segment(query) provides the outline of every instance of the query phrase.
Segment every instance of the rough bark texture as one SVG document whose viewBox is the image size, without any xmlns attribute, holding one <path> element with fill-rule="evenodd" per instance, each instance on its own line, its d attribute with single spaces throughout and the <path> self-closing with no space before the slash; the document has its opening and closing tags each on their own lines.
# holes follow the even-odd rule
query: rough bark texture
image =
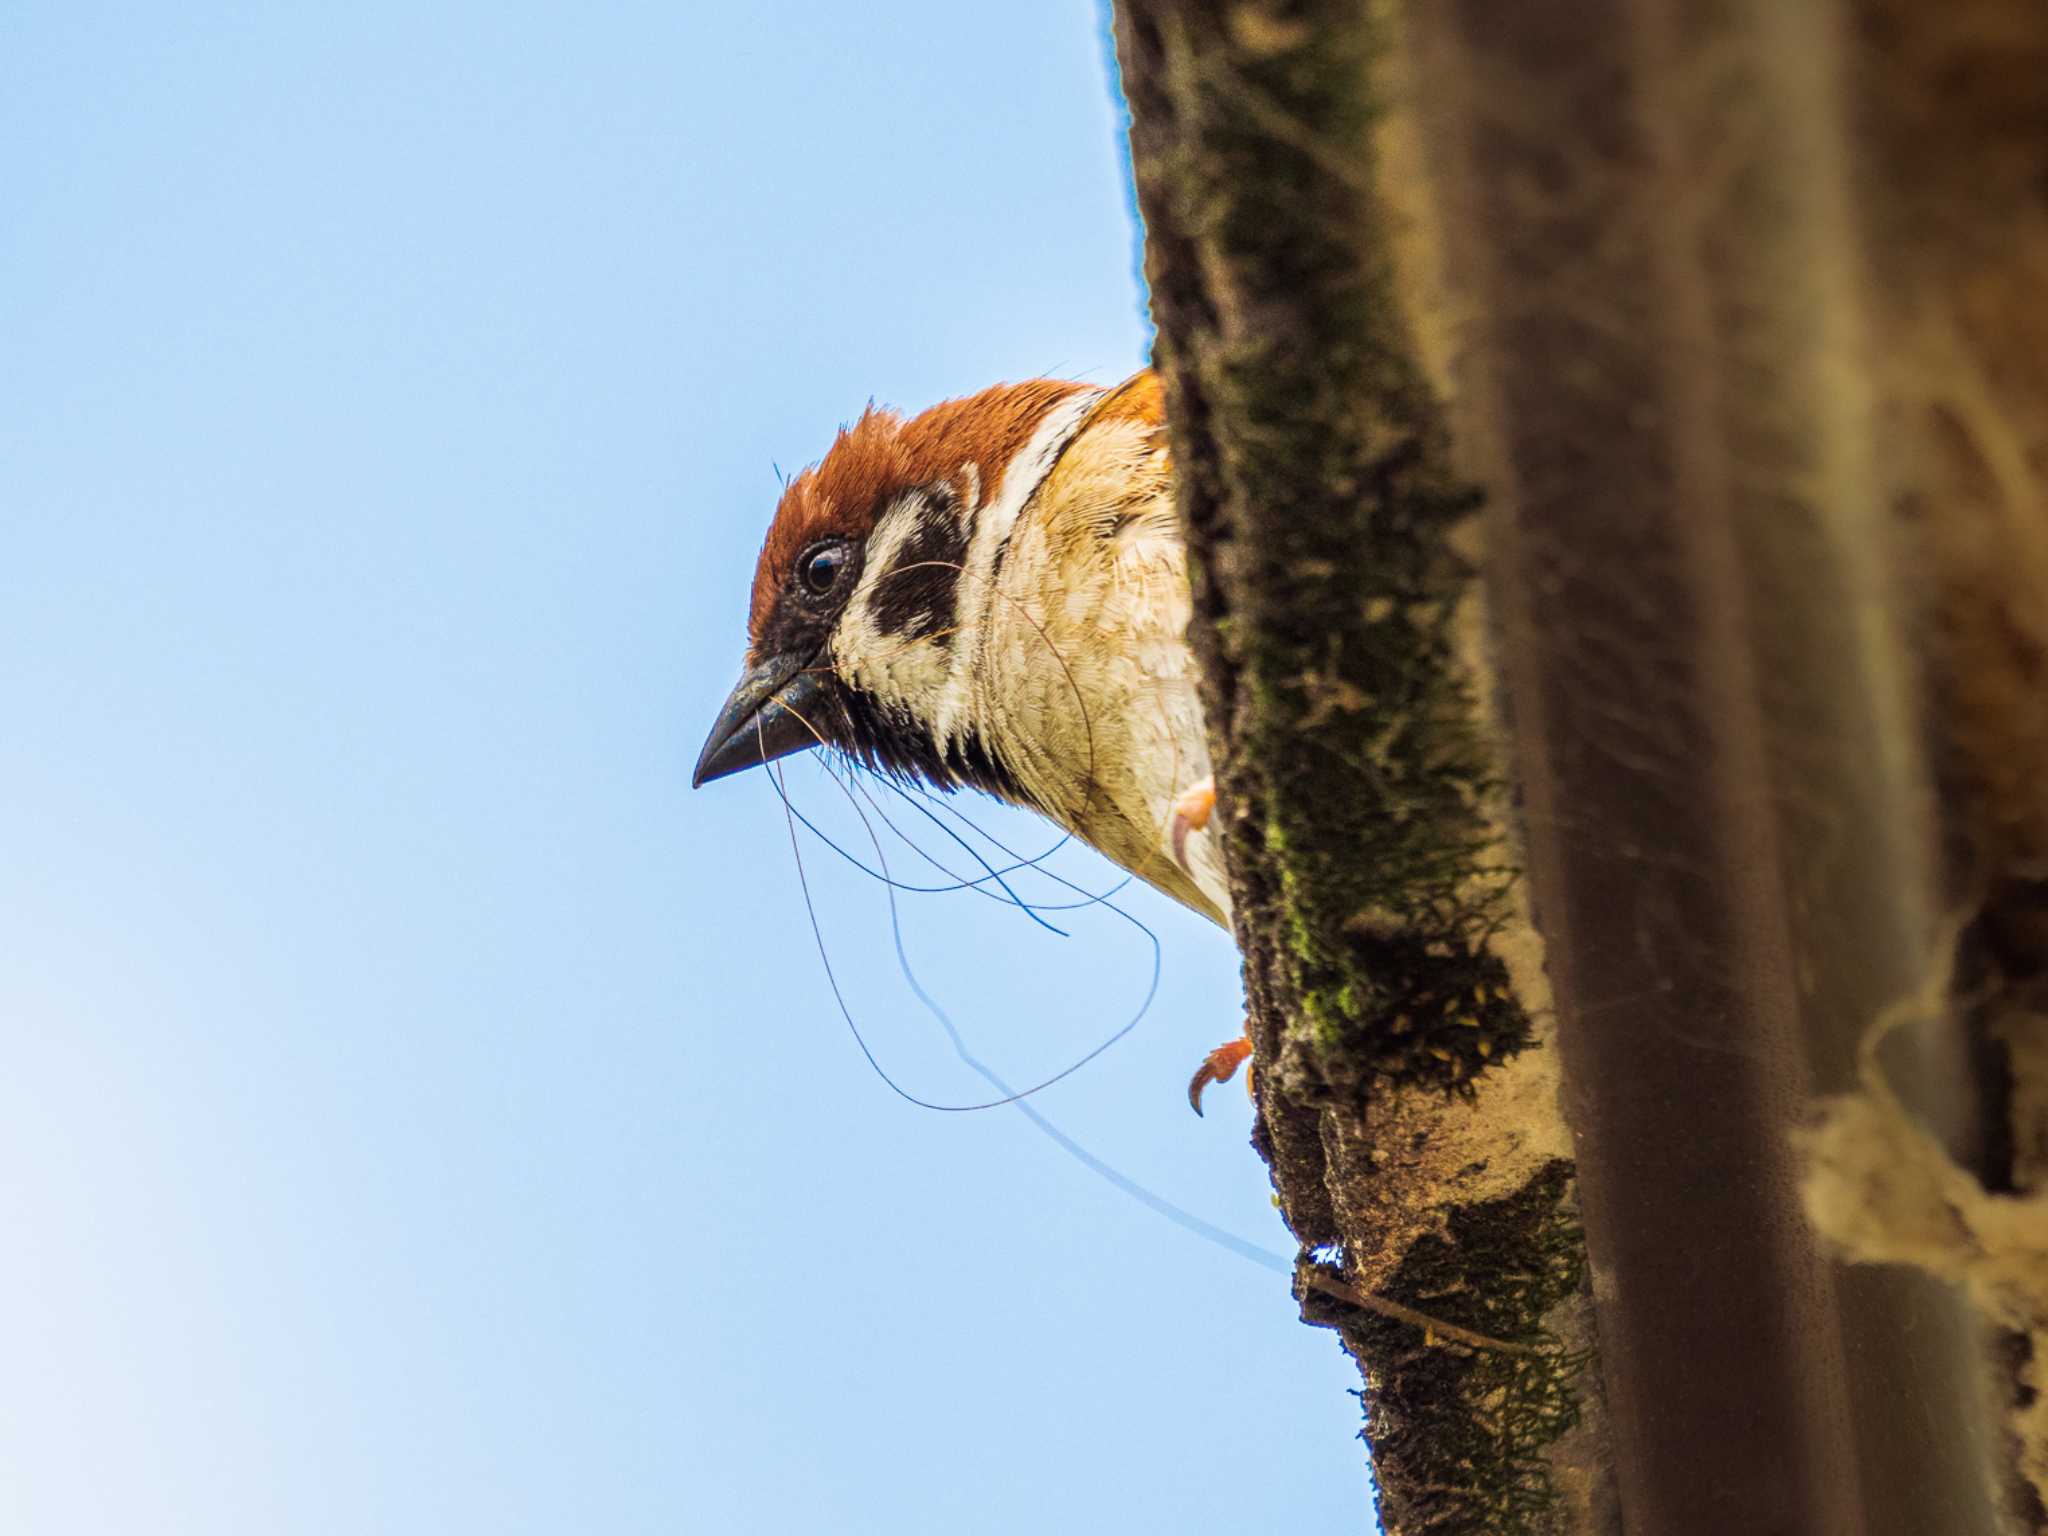
<svg viewBox="0 0 2048 1536">
<path fill-rule="evenodd" d="M 1998 1526 L 1995 1432 L 1982 1409 L 1981 1328 L 1951 1289 L 1921 1274 L 1842 1265 L 1808 1227 L 1793 1137 L 1819 1096 L 1857 1090 L 1863 1042 L 1896 1001 L 1925 990 L 1942 902 L 1934 809 L 1913 724 L 1915 673 L 1895 581 L 1869 364 L 1879 344 L 1862 279 L 1842 7 L 1766 0 L 1456 0 L 1400 10 L 1449 310 L 1460 459 L 1495 492 L 1490 548 L 1534 886 L 1561 1016 L 1621 1500 L 1630 1528 L 1676 1536 L 1734 1531 L 1989 1532 Z M 1972 1155 L 1977 1110 L 1963 1042 L 1919 1016 L 1890 1040 L 1909 1062 L 1913 1107 L 1959 1155 Z"/>
<path fill-rule="evenodd" d="M 1361 1366 L 1388 1531 L 1969 1533 L 2048 1528 L 2048 497 L 2048 9 L 2035 0 L 1382 0 L 1119 0 L 1116 31 L 1196 585 L 1196 617 L 1259 1064 L 1260 1140 L 1304 1261 L 1303 1315 L 1339 1327 Z M 1508 723 L 1519 834 L 1509 842 L 1489 721 Z M 1525 863 L 1548 952 L 1531 937 L 1512 864 Z"/>
<path fill-rule="evenodd" d="M 1259 1135 L 1287 1218 L 1307 1254 L 1299 1290 L 1305 1317 L 1338 1327 L 1361 1366 L 1382 1518 L 1389 1532 L 1579 1532 L 1612 1528 L 1593 1388 L 1585 1255 L 1540 964 L 1518 903 L 1489 731 L 1472 667 L 1480 629 L 1471 538 L 1478 495 L 1450 471 L 1439 406 L 1413 355 L 1375 153 L 1384 53 L 1378 24 L 1355 3 L 1263 5 L 1194 0 L 1123 0 L 1116 27 L 1159 344 L 1194 568 L 1196 620 L 1258 1064 Z"/>
</svg>

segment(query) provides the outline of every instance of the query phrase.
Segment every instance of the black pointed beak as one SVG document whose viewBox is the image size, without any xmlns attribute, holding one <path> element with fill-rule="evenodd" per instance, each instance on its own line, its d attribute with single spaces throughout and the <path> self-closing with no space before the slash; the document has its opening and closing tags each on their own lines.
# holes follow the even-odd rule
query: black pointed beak
<svg viewBox="0 0 2048 1536">
<path fill-rule="evenodd" d="M 807 720 L 816 720 L 824 686 L 807 662 L 773 658 L 746 671 L 728 698 L 703 747 L 692 778 L 693 788 L 742 770 L 769 762 L 822 743 Z"/>
</svg>

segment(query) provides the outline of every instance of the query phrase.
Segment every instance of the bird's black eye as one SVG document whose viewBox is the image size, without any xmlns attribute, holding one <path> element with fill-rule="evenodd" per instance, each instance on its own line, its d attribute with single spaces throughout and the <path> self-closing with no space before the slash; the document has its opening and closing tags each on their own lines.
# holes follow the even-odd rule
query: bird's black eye
<svg viewBox="0 0 2048 1536">
<path fill-rule="evenodd" d="M 849 550 L 845 544 L 835 541 L 815 546 L 800 557 L 797 567 L 798 578 L 806 591 L 814 597 L 822 597 L 831 593 L 843 578 L 851 562 Z"/>
</svg>

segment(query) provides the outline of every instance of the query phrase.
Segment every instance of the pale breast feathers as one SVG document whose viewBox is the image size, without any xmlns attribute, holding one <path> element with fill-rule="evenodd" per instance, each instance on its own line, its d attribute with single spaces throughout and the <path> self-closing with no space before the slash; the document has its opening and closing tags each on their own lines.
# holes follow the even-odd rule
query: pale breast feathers
<svg viewBox="0 0 2048 1536">
<path fill-rule="evenodd" d="M 1163 851 L 1174 800 L 1210 772 L 1188 641 L 1189 602 L 1184 549 L 1173 504 L 1171 469 L 1157 378 L 1147 372 L 1097 400 L 1019 515 L 997 576 L 980 673 L 991 732 L 1046 810 L 1114 859 L 1211 916 L 1221 916 L 1217 895 L 1200 891 Z"/>
</svg>

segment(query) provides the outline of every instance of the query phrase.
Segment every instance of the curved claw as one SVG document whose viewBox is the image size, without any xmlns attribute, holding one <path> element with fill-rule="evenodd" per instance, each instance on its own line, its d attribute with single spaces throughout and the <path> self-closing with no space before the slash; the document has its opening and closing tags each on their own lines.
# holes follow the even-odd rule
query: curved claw
<svg viewBox="0 0 2048 1536">
<path fill-rule="evenodd" d="M 1190 1104 L 1198 1116 L 1202 1115 L 1202 1095 L 1209 1083 L 1229 1081 L 1252 1054 L 1252 1044 L 1247 1035 L 1228 1042 L 1209 1053 L 1190 1081 L 1188 1095 Z M 1251 1075 L 1247 1070 L 1247 1091 L 1251 1085 Z"/>
<path fill-rule="evenodd" d="M 1175 801 L 1171 821 L 1171 849 L 1176 863 L 1192 876 L 1186 855 L 1186 843 L 1190 833 L 1205 829 L 1214 811 L 1216 797 L 1213 778 L 1208 778 L 1191 787 Z"/>
</svg>

